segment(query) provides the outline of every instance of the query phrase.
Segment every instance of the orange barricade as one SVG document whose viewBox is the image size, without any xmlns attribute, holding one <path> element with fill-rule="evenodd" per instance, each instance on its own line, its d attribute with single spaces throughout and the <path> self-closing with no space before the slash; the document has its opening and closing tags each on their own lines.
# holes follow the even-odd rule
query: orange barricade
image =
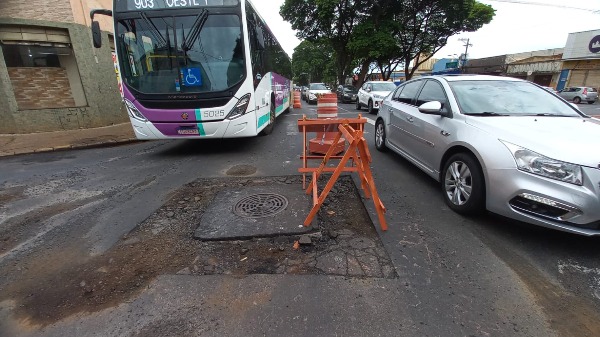
<svg viewBox="0 0 600 337">
<path fill-rule="evenodd" d="M 318 132 L 316 138 L 310 140 L 309 145 L 309 149 L 311 153 L 321 154 L 325 154 L 334 143 L 334 155 L 340 153 L 345 150 L 345 142 L 342 140 L 338 140 L 335 144 L 333 141 L 337 130 L 333 128 L 329 129 L 325 126 L 321 132 Z M 329 93 L 327 94 L 319 95 L 317 102 L 317 118 L 321 119 L 338 118 L 337 95 L 333 93 Z"/>
<path fill-rule="evenodd" d="M 303 107 L 301 105 L 301 93 L 297 91 L 294 91 L 293 100 L 293 107 L 294 109 Z"/>
<path fill-rule="evenodd" d="M 367 143 L 363 136 L 364 124 L 368 121 L 359 114 L 358 118 L 346 119 L 307 119 L 305 115 L 298 123 L 298 129 L 303 133 L 303 143 L 302 166 L 298 171 L 303 174 L 303 187 L 308 195 L 312 193 L 313 201 L 313 206 L 303 225 L 309 226 L 323 203 L 325 199 L 342 172 L 355 172 L 359 175 L 362 189 L 366 198 L 372 198 L 376 209 L 380 226 L 383 231 L 387 231 L 387 225 L 384 215 L 386 210 L 378 195 L 372 175 L 370 167 L 372 160 Z M 319 132 L 324 127 L 331 127 L 337 130 L 334 134 L 333 144 L 337 144 L 338 140 L 349 144 L 343 156 L 336 155 L 335 146 L 331 145 L 324 156 L 308 155 L 307 150 L 307 132 Z M 322 173 L 333 173 L 320 195 L 317 188 L 318 179 Z M 320 167 L 309 167 L 307 162 L 311 159 L 321 159 Z M 326 166 L 330 160 L 339 160 L 339 164 L 335 168 Z M 312 179 L 307 188 L 306 184 L 306 173 L 312 174 Z"/>
</svg>

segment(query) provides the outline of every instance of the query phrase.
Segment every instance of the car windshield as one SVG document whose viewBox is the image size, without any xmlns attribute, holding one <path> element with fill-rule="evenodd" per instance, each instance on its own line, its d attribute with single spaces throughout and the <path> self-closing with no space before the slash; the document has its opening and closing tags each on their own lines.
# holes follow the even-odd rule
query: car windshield
<svg viewBox="0 0 600 337">
<path fill-rule="evenodd" d="M 140 92 L 150 94 L 193 93 L 222 91 L 232 87 L 244 79 L 246 74 L 241 21 L 237 15 L 209 15 L 207 9 L 196 15 L 182 16 L 149 17 L 142 13 L 139 18 L 120 20 L 117 25 L 117 46 L 119 53 L 122 74 L 126 84 Z"/>
<path fill-rule="evenodd" d="M 517 116 L 521 115 L 562 116 L 580 116 L 573 108 L 559 98 L 545 90 L 528 82 L 511 81 L 497 80 L 499 81 L 492 80 L 488 81 L 453 81 L 449 83 L 461 109 L 461 113 L 472 115 L 492 116 L 497 115 L 510 115 Z"/>
<path fill-rule="evenodd" d="M 385 91 L 389 92 L 394 90 L 396 89 L 396 85 L 394 83 L 388 82 L 390 83 L 373 83 L 372 85 L 373 91 Z"/>
<path fill-rule="evenodd" d="M 315 83 L 317 84 L 311 84 L 310 86 L 310 90 L 328 90 L 326 86 L 325 85 L 320 83 Z"/>
<path fill-rule="evenodd" d="M 344 91 L 351 92 L 355 92 L 357 91 L 355 87 L 353 86 L 344 86 Z"/>
</svg>

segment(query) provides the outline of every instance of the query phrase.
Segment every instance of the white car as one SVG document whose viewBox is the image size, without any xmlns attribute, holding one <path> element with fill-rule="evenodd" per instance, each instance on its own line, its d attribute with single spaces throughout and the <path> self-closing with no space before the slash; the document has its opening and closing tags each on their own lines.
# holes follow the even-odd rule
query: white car
<svg viewBox="0 0 600 337">
<path fill-rule="evenodd" d="M 388 94 L 396 89 L 396 85 L 392 82 L 380 81 L 369 81 L 365 82 L 358 92 L 356 104 L 356 109 L 360 110 L 363 106 L 367 108 L 368 112 L 371 114 L 375 113 L 379 108 L 383 100 Z"/>
<path fill-rule="evenodd" d="M 331 90 L 327 89 L 327 87 L 322 83 L 310 83 L 308 88 L 306 91 L 306 95 L 305 99 L 309 104 L 313 104 L 317 102 L 318 96 L 318 95 L 327 93 L 331 93 Z"/>
<path fill-rule="evenodd" d="M 479 75 L 449 76 L 427 76 L 406 82 L 385 99 L 377 117 L 375 128 L 375 143 L 378 150 L 390 149 L 407 159 L 440 183 L 440 191 L 447 205 L 456 212 L 468 214 L 487 210 L 514 219 L 533 224 L 578 234 L 600 236 L 600 121 L 587 116 L 562 98 L 550 93 L 531 82 L 505 77 Z"/>
</svg>

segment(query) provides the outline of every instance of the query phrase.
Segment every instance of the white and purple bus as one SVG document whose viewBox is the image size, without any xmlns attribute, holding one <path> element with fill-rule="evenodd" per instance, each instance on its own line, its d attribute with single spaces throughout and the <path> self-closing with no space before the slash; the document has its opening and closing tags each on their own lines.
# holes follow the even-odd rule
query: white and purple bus
<svg viewBox="0 0 600 337">
<path fill-rule="evenodd" d="M 95 48 L 101 47 L 101 35 L 98 22 L 94 21 L 94 16 L 99 14 L 113 16 L 114 25 L 116 70 L 120 81 L 119 87 L 137 139 L 200 138 L 224 138 L 247 137 L 271 133 L 276 117 L 290 107 L 290 91 L 291 61 L 249 0 L 114 0 L 112 11 L 99 9 L 91 11 L 93 40 Z"/>
</svg>

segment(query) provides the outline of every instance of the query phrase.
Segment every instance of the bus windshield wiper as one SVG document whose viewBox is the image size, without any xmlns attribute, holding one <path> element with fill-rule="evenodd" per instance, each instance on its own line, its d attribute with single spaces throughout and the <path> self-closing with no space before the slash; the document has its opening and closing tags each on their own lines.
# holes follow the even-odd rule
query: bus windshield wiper
<svg viewBox="0 0 600 337">
<path fill-rule="evenodd" d="M 194 24 L 192 26 L 188 35 L 185 39 L 181 46 L 182 50 L 187 51 L 191 49 L 192 45 L 197 38 L 208 17 L 208 11 L 204 8 L 196 17 Z"/>
<path fill-rule="evenodd" d="M 484 117 L 495 116 L 510 116 L 506 114 L 502 114 L 494 112 L 482 112 L 480 113 L 464 113 L 465 115 L 474 116 L 480 116 Z"/>
<path fill-rule="evenodd" d="M 167 42 L 160 31 L 148 17 L 146 13 L 145 12 L 141 12 L 140 14 L 142 18 L 151 29 L 152 29 L 155 36 L 162 44 L 167 45 Z M 167 35 L 168 37 L 168 32 Z"/>
</svg>

